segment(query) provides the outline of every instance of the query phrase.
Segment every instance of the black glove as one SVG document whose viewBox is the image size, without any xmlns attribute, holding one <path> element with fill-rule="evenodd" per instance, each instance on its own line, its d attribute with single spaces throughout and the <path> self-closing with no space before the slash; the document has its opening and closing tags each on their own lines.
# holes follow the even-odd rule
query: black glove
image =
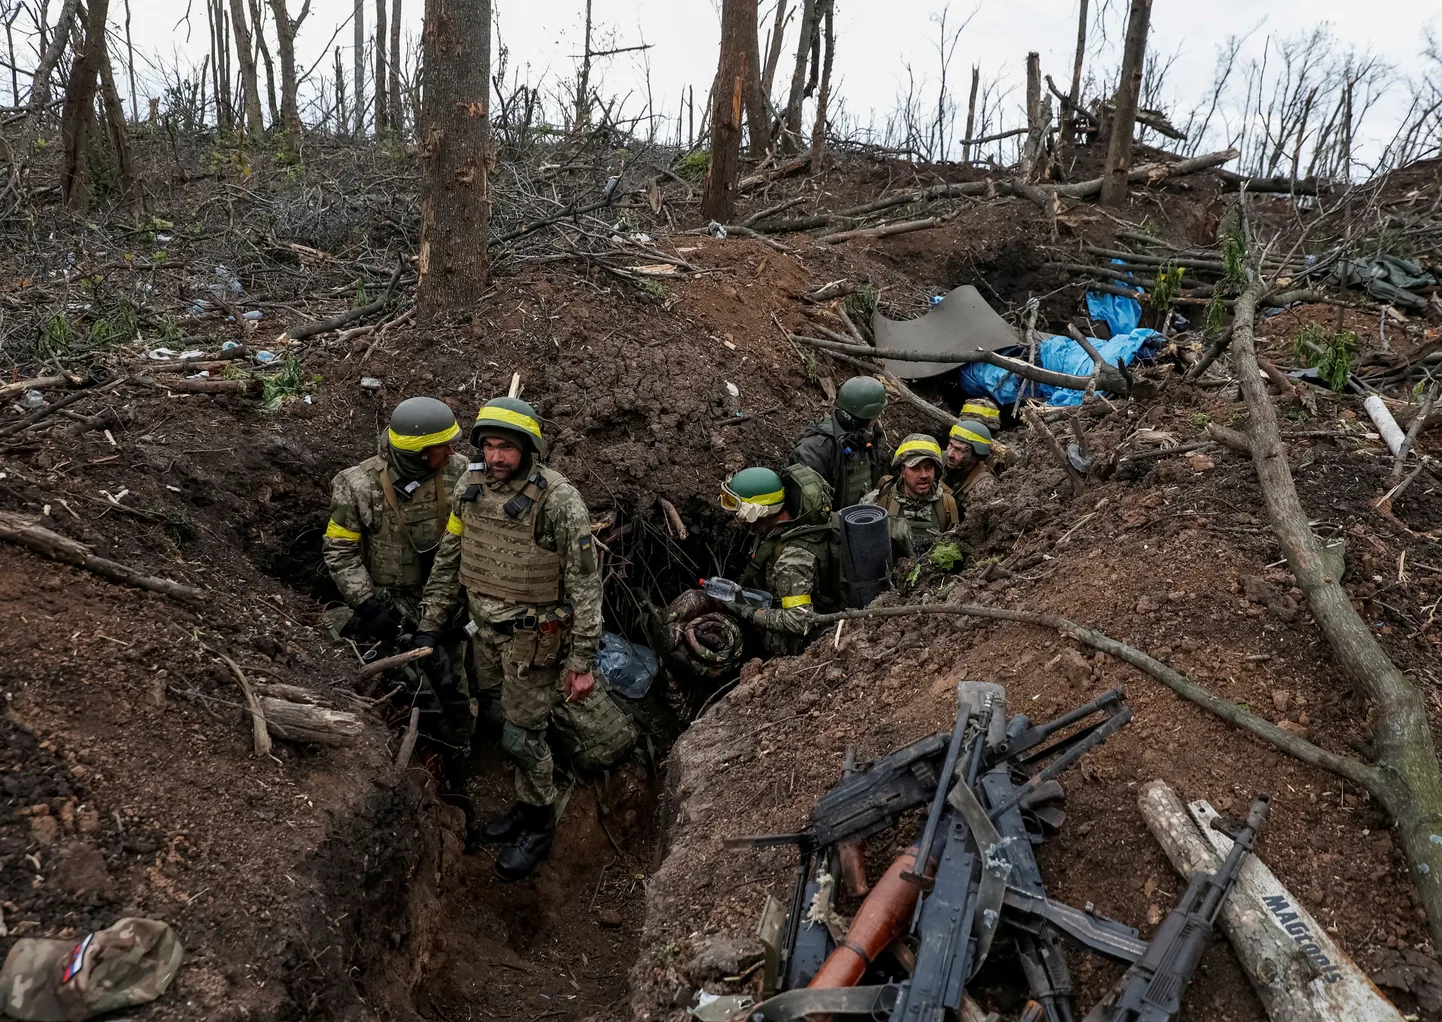
<svg viewBox="0 0 1442 1022">
<path fill-rule="evenodd" d="M 420 665 L 435 688 L 439 691 L 451 689 L 457 683 L 449 656 L 437 633 L 419 632 L 413 638 L 413 648 L 430 648 L 431 655 L 420 660 Z"/>
<path fill-rule="evenodd" d="M 393 641 L 399 633 L 404 623 L 404 618 L 400 611 L 389 599 L 383 591 L 378 590 L 354 610 L 358 627 L 369 638 L 379 641 Z"/>
</svg>

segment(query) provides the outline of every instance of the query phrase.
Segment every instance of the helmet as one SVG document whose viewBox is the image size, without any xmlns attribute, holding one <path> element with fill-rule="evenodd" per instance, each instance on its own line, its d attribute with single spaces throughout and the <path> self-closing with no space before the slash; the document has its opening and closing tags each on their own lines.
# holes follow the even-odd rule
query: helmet
<svg viewBox="0 0 1442 1022">
<path fill-rule="evenodd" d="M 960 420 L 951 427 L 949 435 L 950 439 L 960 441 L 969 445 L 975 454 L 980 458 L 985 458 L 990 454 L 992 445 L 992 435 L 987 426 L 972 420 Z"/>
<path fill-rule="evenodd" d="M 836 407 L 862 422 L 876 418 L 884 411 L 887 402 L 885 388 L 878 379 L 868 376 L 858 376 L 846 380 L 837 392 Z"/>
<path fill-rule="evenodd" d="M 785 506 L 785 488 L 779 475 L 771 469 L 762 467 L 751 467 L 740 470 L 721 484 L 721 504 L 726 510 L 734 512 L 742 521 L 749 523 L 781 513 Z"/>
<path fill-rule="evenodd" d="M 931 436 L 917 433 L 908 435 L 897 448 L 892 459 L 891 466 L 894 470 L 901 466 L 913 467 L 923 461 L 930 460 L 936 464 L 938 471 L 942 470 L 945 466 L 942 450 L 937 441 Z"/>
<path fill-rule="evenodd" d="M 992 400 L 986 397 L 974 397 L 966 399 L 961 409 L 961 415 L 977 419 L 991 427 L 999 427 L 1001 419 L 999 406 Z"/>
<path fill-rule="evenodd" d="M 516 398 L 498 397 L 490 400 L 481 408 L 471 432 L 471 443 L 478 448 L 483 438 L 488 437 L 502 438 L 517 443 L 525 450 L 531 451 L 543 459 L 548 455 L 548 445 L 542 434 L 536 411 L 529 403 Z"/>
<path fill-rule="evenodd" d="M 461 433 L 453 412 L 446 404 L 432 397 L 413 397 L 400 402 L 391 416 L 387 437 L 388 444 L 399 452 L 419 453 L 429 447 L 450 443 Z"/>
</svg>

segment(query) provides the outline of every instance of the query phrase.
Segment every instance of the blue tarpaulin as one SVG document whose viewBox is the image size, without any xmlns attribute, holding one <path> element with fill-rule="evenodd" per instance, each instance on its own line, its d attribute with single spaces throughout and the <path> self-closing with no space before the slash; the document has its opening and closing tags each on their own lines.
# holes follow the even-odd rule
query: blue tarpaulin
<svg viewBox="0 0 1442 1022">
<path fill-rule="evenodd" d="M 1085 297 L 1089 315 L 1092 319 L 1104 321 L 1108 326 L 1113 337 L 1134 331 L 1139 324 L 1142 310 L 1140 304 L 1134 299 L 1122 296 L 1095 292 L 1088 292 Z M 1129 287 L 1135 286 L 1127 282 L 1117 282 Z"/>
<path fill-rule="evenodd" d="M 988 396 L 1003 405 L 1015 402 L 1021 389 L 1025 384 L 1027 397 L 1036 397 L 1052 405 L 1075 405 L 1081 403 L 1083 392 L 1079 390 L 1058 388 L 1021 379 L 1001 368 L 984 363 L 968 363 L 960 369 L 960 379 L 963 392 L 969 396 Z M 1052 335 L 1043 339 L 1038 346 L 1037 363 L 1044 369 L 1082 376 L 1090 376 L 1094 368 L 1092 358 L 1071 338 Z M 1115 365 L 1118 360 L 1129 366 L 1150 340 L 1159 336 L 1153 329 L 1139 328 L 1096 343 L 1097 348 L 1108 364 Z"/>
</svg>

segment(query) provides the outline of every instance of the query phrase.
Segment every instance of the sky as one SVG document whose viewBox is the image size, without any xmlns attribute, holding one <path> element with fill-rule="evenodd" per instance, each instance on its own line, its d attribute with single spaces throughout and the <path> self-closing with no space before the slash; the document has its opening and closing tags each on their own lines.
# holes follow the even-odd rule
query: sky
<svg viewBox="0 0 1442 1022">
<path fill-rule="evenodd" d="M 1069 76 L 1076 36 L 1077 0 L 959 0 L 837 0 L 837 88 L 854 123 L 882 122 L 904 87 L 909 63 L 933 106 L 939 68 L 937 19 L 945 10 L 950 27 L 964 22 L 950 73 L 963 88 L 971 64 L 980 64 L 984 80 L 998 79 L 1015 89 L 1009 102 L 1020 104 L 1026 52 L 1039 51 L 1043 68 L 1063 89 Z M 1195 5 L 1157 0 L 1152 11 L 1151 51 L 1175 59 L 1168 80 L 1177 107 L 1188 106 L 1207 92 L 1218 46 L 1230 35 L 1252 33 L 1246 53 L 1260 56 L 1267 35 L 1296 35 L 1326 22 L 1343 42 L 1367 49 L 1407 71 L 1418 70 L 1426 28 L 1442 33 L 1442 14 L 1431 0 L 1213 0 Z M 695 87 L 698 105 L 714 74 L 719 34 L 719 0 L 592 0 L 598 39 L 619 45 L 652 44 L 645 54 L 614 57 L 603 66 L 605 92 L 633 95 L 627 109 L 639 114 L 647 89 L 647 71 L 657 108 L 674 113 L 684 88 Z M 570 76 L 580 47 L 584 0 L 494 0 L 500 40 L 508 49 L 511 67 L 529 72 L 531 78 Z M 204 14 L 195 0 L 131 0 L 133 44 L 143 53 L 199 62 L 207 46 Z M 352 0 L 314 0 L 297 41 L 299 63 L 308 68 L 334 44 L 342 45 L 346 68 L 350 66 Z M 1100 9 L 1110 42 L 1101 45 L 1093 18 L 1092 53 L 1097 71 L 1110 74 L 1117 63 L 1126 0 L 1092 0 L 1093 13 Z M 423 0 L 404 0 L 406 35 L 414 40 L 419 30 Z M 1386 122 L 1388 108 L 1403 103 L 1398 95 L 1384 102 L 1374 123 Z M 182 19 L 189 3 L 196 3 L 188 42 Z M 118 27 L 123 15 L 123 0 L 111 0 L 111 18 Z M 374 0 L 365 0 L 367 31 L 373 30 Z M 759 0 L 764 25 L 775 1 Z M 333 62 L 328 57 L 317 72 L 326 74 Z"/>
</svg>

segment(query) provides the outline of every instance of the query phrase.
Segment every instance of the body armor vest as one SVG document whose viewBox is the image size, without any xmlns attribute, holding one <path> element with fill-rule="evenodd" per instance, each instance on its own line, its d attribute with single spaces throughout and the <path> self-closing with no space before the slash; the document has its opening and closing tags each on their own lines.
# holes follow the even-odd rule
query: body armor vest
<svg viewBox="0 0 1442 1022">
<path fill-rule="evenodd" d="M 365 558 L 367 568 L 375 585 L 398 589 L 419 589 L 425 584 L 433 558 L 421 553 L 433 553 L 441 538 L 450 502 L 450 490 L 462 473 L 457 467 L 458 459 L 452 459 L 429 479 L 421 483 L 409 500 L 397 500 L 397 507 L 403 520 L 399 520 L 385 497 L 381 475 L 388 471 L 386 459 L 376 455 L 359 466 L 367 474 L 375 494 L 373 505 L 373 526 L 365 534 Z"/>
<path fill-rule="evenodd" d="M 925 512 L 915 504 L 909 505 L 903 501 L 897 491 L 898 483 L 895 478 L 889 477 L 883 480 L 877 498 L 877 505 L 885 509 L 890 517 L 903 520 L 907 523 L 914 548 L 920 550 L 930 545 L 935 538 L 935 533 L 945 532 L 957 522 L 959 515 L 955 499 L 949 491 L 942 489 L 938 497 L 927 502 Z"/>
<path fill-rule="evenodd" d="M 461 542 L 460 578 L 467 591 L 529 606 L 553 605 L 563 601 L 562 556 L 539 545 L 534 536 L 541 509 L 555 486 L 566 481 L 558 472 L 542 467 L 532 470 L 531 477 L 539 477 L 546 485 L 514 519 L 504 511 L 506 504 L 517 496 L 516 491 L 498 492 L 484 484 L 484 471 L 471 471 L 469 481 L 478 485 L 475 500 L 461 502 L 459 515 L 464 526 Z"/>
</svg>

